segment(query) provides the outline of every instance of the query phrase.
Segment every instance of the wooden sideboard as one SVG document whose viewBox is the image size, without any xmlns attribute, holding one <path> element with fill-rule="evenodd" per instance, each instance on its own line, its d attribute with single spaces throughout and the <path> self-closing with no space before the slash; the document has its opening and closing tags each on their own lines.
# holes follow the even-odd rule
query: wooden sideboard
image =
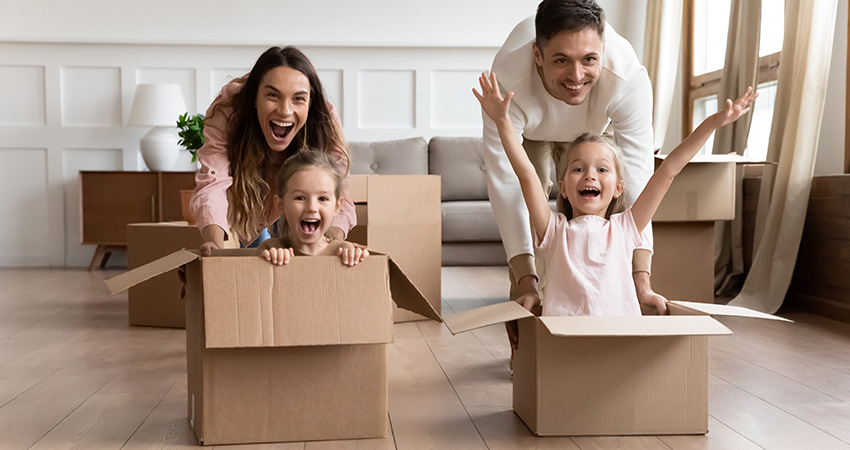
<svg viewBox="0 0 850 450">
<path fill-rule="evenodd" d="M 144 172 L 122 171 L 80 171 L 81 243 L 98 245 L 88 270 L 99 264 L 102 268 L 113 251 L 127 247 L 127 224 L 134 223 L 176 221 L 183 220 L 180 195 L 179 190 L 194 189 L 194 172 Z"/>
</svg>

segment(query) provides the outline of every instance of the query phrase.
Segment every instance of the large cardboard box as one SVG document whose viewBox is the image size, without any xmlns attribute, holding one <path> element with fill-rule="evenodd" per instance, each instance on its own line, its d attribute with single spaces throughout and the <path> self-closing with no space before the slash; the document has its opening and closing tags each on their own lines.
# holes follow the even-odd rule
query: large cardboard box
<svg viewBox="0 0 850 450">
<path fill-rule="evenodd" d="M 357 214 L 357 226 L 349 233 L 349 240 L 366 245 L 371 249 L 392 255 L 393 258 L 425 296 L 437 312 L 441 312 L 441 188 L 439 175 L 351 175 L 350 195 L 355 203 Z M 395 308 L 393 314 L 394 321 L 399 322 L 424 319 L 419 315 Z"/>
<path fill-rule="evenodd" d="M 113 294 L 158 274 L 185 265 L 187 278 L 186 319 L 188 390 L 188 418 L 199 443 L 205 445 L 387 437 L 389 433 L 386 366 L 386 344 L 393 341 L 392 303 L 436 320 L 441 318 L 390 257 L 375 253 L 355 267 L 345 267 L 336 256 L 295 257 L 287 266 L 275 266 L 256 256 L 255 250 L 220 250 L 211 257 L 199 257 L 198 253 L 182 250 L 106 281 Z"/>
<path fill-rule="evenodd" d="M 757 163 L 734 154 L 726 155 L 699 155 L 692 159 L 674 180 L 653 218 L 654 249 L 651 280 L 653 289 L 669 299 L 682 299 L 710 303 L 714 302 L 715 221 L 734 220 L 736 208 L 736 165 L 747 163 Z M 656 157 L 656 168 L 660 165 L 666 155 Z"/>
<path fill-rule="evenodd" d="M 181 328 L 185 328 L 185 302 L 179 295 L 182 284 L 174 271 L 160 275 L 132 287 L 128 291 L 128 316 L 130 325 Z M 128 269 L 132 270 L 183 248 L 197 248 L 203 243 L 203 239 L 197 227 L 184 222 L 145 223 L 131 224 L 127 225 L 127 253 Z"/>
<path fill-rule="evenodd" d="M 500 322 L 519 319 L 519 347 L 513 359 L 513 408 L 534 434 L 544 436 L 567 435 L 626 435 L 703 434 L 708 432 L 708 340 L 710 336 L 732 334 L 730 330 L 709 315 L 729 315 L 787 320 L 742 308 L 687 302 L 669 302 L 670 316 L 604 317 L 594 316 L 536 317 L 514 302 L 506 302 L 448 316 L 444 321 L 453 334 Z"/>
</svg>

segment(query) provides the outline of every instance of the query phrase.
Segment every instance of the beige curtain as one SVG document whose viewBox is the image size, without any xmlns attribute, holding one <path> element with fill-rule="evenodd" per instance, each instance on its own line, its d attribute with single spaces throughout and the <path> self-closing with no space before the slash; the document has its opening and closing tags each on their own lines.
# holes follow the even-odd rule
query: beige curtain
<svg viewBox="0 0 850 450">
<path fill-rule="evenodd" d="M 752 266 L 740 294 L 730 303 L 770 313 L 775 312 L 782 304 L 793 273 L 805 219 L 826 95 L 827 82 L 832 50 L 837 7 L 837 0 L 786 0 L 784 43 L 781 53 L 776 101 L 767 158 L 778 165 L 766 167 L 762 182 L 756 223 L 755 250 Z"/>
<path fill-rule="evenodd" d="M 683 2 L 679 0 L 647 0 L 647 14 L 643 61 L 652 84 L 654 109 L 653 114 L 654 149 L 661 149 L 666 134 L 673 103 L 674 88 L 677 84 L 676 78 L 679 61 L 682 21 Z"/>
<path fill-rule="evenodd" d="M 758 76 L 761 12 L 762 0 L 732 0 L 724 67 L 718 99 L 718 108 L 723 107 L 727 98 L 735 99 L 749 86 L 756 88 Z M 743 246 L 743 166 L 736 169 L 736 211 L 734 220 L 718 222 L 715 228 L 715 286 L 719 295 L 727 295 L 740 289 L 744 271 Z M 726 154 L 732 152 L 743 155 L 746 148 L 752 117 L 751 113 L 742 117 L 733 124 L 722 128 L 716 132 L 713 149 L 713 154 Z"/>
</svg>

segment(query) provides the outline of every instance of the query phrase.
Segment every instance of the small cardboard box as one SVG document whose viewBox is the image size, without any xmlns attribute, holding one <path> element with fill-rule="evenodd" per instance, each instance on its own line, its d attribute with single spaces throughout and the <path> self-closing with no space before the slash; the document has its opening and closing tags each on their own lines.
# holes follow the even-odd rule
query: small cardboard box
<svg viewBox="0 0 850 450">
<path fill-rule="evenodd" d="M 200 257 L 198 253 L 182 250 L 106 281 L 113 294 L 159 274 L 185 264 L 187 279 L 186 318 L 188 391 L 188 418 L 199 443 L 206 445 L 386 437 L 388 433 L 388 392 L 386 372 L 386 344 L 393 341 L 392 303 L 436 320 L 441 318 L 389 256 L 375 253 L 355 267 L 345 267 L 336 256 L 295 257 L 287 266 L 275 266 L 256 256 L 255 250 L 219 250 L 211 257 Z"/>
<path fill-rule="evenodd" d="M 179 328 L 185 328 L 185 301 L 178 296 L 182 284 L 175 273 L 164 273 L 132 287 L 128 291 L 128 316 L 130 325 Z M 204 242 L 198 228 L 185 222 L 143 223 L 127 225 L 127 255 L 128 269 L 132 270 L 183 248 L 197 248 Z"/>
<path fill-rule="evenodd" d="M 653 222 L 681 222 L 731 220 L 735 218 L 735 164 L 747 161 L 736 155 L 698 155 L 691 160 L 675 178 L 653 217 Z M 655 160 L 657 169 L 667 155 L 657 155 Z"/>
<path fill-rule="evenodd" d="M 514 302 L 505 302 L 449 316 L 444 321 L 453 334 L 496 323 L 519 319 L 519 347 L 513 355 L 513 409 L 534 433 L 541 436 L 703 434 L 708 431 L 708 337 L 733 333 L 710 315 L 728 315 L 788 320 L 738 307 L 686 302 L 668 302 L 670 316 L 603 317 L 595 316 L 536 317 Z"/>
<path fill-rule="evenodd" d="M 379 252 L 391 254 L 393 258 L 425 296 L 437 313 L 441 312 L 441 188 L 439 175 L 351 175 L 350 195 L 355 203 L 357 215 L 357 225 L 349 234 L 348 240 L 365 245 Z M 393 314 L 394 321 L 399 322 L 424 319 L 419 315 L 395 308 Z"/>
</svg>

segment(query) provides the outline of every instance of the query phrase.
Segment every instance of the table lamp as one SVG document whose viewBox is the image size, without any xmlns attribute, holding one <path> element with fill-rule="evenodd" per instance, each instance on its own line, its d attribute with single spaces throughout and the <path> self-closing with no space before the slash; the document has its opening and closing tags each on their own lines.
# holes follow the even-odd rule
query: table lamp
<svg viewBox="0 0 850 450">
<path fill-rule="evenodd" d="M 176 84 L 141 84 L 137 86 L 129 118 L 128 125 L 135 126 L 154 126 L 140 141 L 140 149 L 144 161 L 150 171 L 167 171 L 172 169 L 176 162 L 180 149 L 176 125 L 176 121 L 179 115 L 187 112 L 186 106 L 180 86 Z"/>
</svg>

